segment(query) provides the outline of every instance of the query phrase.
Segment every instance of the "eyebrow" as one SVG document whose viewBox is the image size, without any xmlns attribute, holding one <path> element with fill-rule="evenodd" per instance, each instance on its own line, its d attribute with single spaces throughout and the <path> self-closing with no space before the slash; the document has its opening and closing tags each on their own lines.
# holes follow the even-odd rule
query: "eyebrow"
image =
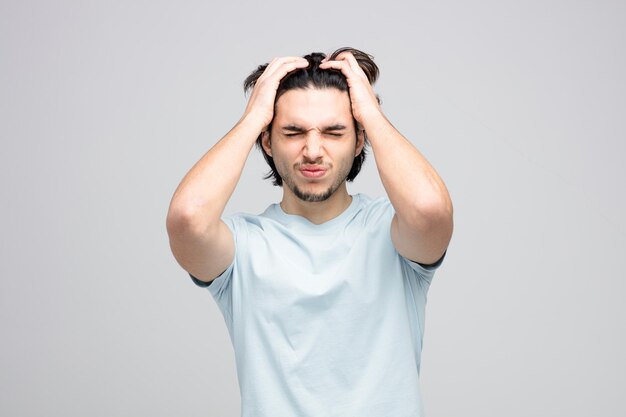
<svg viewBox="0 0 626 417">
<path fill-rule="evenodd" d="M 289 124 L 282 127 L 282 130 L 285 131 L 293 132 L 302 133 L 306 132 L 307 130 L 301 127 L 294 124 Z M 335 125 L 326 126 L 321 129 L 321 131 L 325 132 L 334 131 L 338 131 L 345 130 L 346 126 L 342 124 L 333 124 Z"/>
<path fill-rule="evenodd" d="M 333 124 L 335 125 L 328 126 L 323 128 L 322 131 L 336 131 L 345 130 L 346 128 L 347 127 L 341 124 Z"/>
<path fill-rule="evenodd" d="M 293 132 L 302 133 L 306 131 L 305 129 L 296 125 L 290 124 L 289 125 L 283 126 L 282 129 L 284 131 L 288 131 Z"/>
</svg>

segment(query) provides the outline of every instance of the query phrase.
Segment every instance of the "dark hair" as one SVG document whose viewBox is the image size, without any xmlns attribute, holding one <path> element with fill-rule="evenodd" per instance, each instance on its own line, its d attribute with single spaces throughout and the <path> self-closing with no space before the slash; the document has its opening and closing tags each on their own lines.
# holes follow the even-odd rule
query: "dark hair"
<svg viewBox="0 0 626 417">
<path fill-rule="evenodd" d="M 285 76 L 280 82 L 276 93 L 275 104 L 285 92 L 294 89 L 306 89 L 310 87 L 319 89 L 334 88 L 349 93 L 349 88 L 345 77 L 340 70 L 332 69 L 320 69 L 319 66 L 326 55 L 322 53 L 312 53 L 303 57 L 310 63 L 307 67 L 293 71 Z M 370 84 L 374 84 L 380 72 L 371 55 L 350 47 L 344 47 L 334 51 L 329 57 L 330 61 L 334 59 L 342 52 L 351 52 L 367 77 Z M 282 186 L 283 181 L 277 171 L 272 157 L 265 152 L 262 146 L 262 133 L 256 142 L 271 170 L 265 175 L 264 179 L 272 178 L 274 185 Z M 365 145 L 360 153 L 354 159 L 353 164 L 346 180 L 350 182 L 357 176 L 366 157 L 366 146 L 370 143 L 365 135 Z M 262 64 L 244 80 L 244 89 L 246 93 L 254 87 L 258 79 L 263 73 L 269 64 Z M 271 122 L 267 129 L 271 132 Z M 380 101 L 377 95 L 377 100 Z"/>
</svg>

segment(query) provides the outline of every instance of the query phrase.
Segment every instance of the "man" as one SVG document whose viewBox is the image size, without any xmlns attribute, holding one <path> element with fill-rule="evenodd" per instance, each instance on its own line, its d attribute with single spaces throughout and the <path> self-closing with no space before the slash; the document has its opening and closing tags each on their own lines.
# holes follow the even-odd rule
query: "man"
<svg viewBox="0 0 626 417">
<path fill-rule="evenodd" d="M 452 204 L 443 181 L 416 148 L 395 129 L 383 114 L 372 86 L 379 72 L 370 55 L 345 47 L 326 58 L 323 54 L 278 58 L 254 71 L 244 85 L 253 90 L 242 118 L 186 175 L 173 196 L 167 220 L 172 252 L 197 285 L 208 287 L 223 313 L 235 351 L 243 417 L 283 416 L 414 417 L 423 415 L 418 381 L 426 296 L 434 271 L 442 260 L 452 234 Z M 283 199 L 260 215 L 239 214 L 222 218 L 223 210 L 239 179 L 247 157 L 256 141 L 273 171 L 267 176 L 283 189 Z M 388 199 L 347 194 L 346 182 L 357 176 L 369 140 Z"/>
</svg>

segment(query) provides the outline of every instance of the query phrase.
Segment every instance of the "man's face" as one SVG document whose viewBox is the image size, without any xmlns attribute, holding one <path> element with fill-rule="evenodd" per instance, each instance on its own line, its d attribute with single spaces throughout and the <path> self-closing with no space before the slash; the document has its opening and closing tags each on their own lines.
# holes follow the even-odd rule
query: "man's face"
<svg viewBox="0 0 626 417">
<path fill-rule="evenodd" d="M 276 103 L 274 117 L 270 136 L 264 134 L 263 145 L 265 150 L 273 159 L 277 170 L 284 183 L 294 195 L 304 201 L 314 202 L 327 200 L 344 182 L 352 166 L 354 158 L 361 152 L 363 144 L 362 134 L 360 134 L 358 143 L 348 93 L 333 88 L 323 89 L 310 88 L 289 90 L 280 97 Z"/>
</svg>

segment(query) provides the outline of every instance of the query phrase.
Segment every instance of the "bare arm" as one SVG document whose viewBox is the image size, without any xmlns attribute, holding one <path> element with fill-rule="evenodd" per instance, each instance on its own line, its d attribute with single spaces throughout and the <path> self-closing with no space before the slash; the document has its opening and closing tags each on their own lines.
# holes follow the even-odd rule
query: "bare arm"
<svg viewBox="0 0 626 417">
<path fill-rule="evenodd" d="M 365 130 L 371 143 L 382 183 L 396 212 L 392 222 L 391 233 L 395 248 L 404 257 L 423 264 L 435 263 L 444 253 L 449 243 L 453 228 L 452 216 L 453 212 L 451 200 L 445 185 L 434 169 L 416 148 L 394 128 L 381 111 L 372 88 L 356 60 L 349 52 L 344 52 L 334 61 L 324 62 L 321 67 L 340 69 L 346 77 L 349 85 L 353 115 Z"/>
<path fill-rule="evenodd" d="M 381 180 L 396 211 L 391 228 L 391 235 L 395 246 L 399 253 L 408 259 L 425 264 L 432 264 L 441 258 L 449 243 L 453 231 L 452 203 L 445 185 L 434 169 L 418 150 L 389 123 L 382 114 L 369 116 L 364 125 L 372 146 Z"/>
<path fill-rule="evenodd" d="M 227 268 L 234 256 L 234 242 L 231 232 L 221 219 L 224 209 L 238 182 L 247 158 L 258 136 L 272 120 L 275 94 L 280 81 L 286 74 L 294 69 L 307 66 L 308 62 L 302 58 L 275 58 L 257 81 L 244 115 L 232 130 L 216 144 L 193 166 L 180 183 L 171 200 L 166 223 L 172 251 L 179 264 L 196 278 L 208 282 L 215 278 Z"/>
</svg>

